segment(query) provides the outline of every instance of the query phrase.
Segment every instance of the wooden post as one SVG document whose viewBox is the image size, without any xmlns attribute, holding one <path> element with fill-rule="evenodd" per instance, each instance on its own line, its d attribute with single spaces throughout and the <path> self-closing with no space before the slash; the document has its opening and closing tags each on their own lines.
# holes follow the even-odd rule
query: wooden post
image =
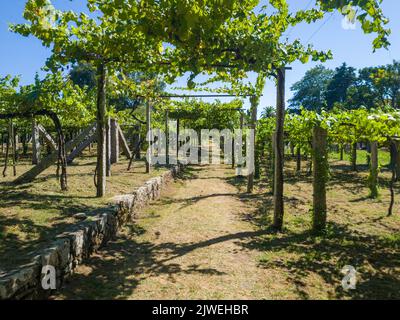
<svg viewBox="0 0 400 320">
<path fill-rule="evenodd" d="M 16 154 L 17 150 L 16 143 L 15 129 L 14 124 L 11 119 L 9 126 L 9 131 L 10 139 L 12 147 L 12 158 L 13 170 L 13 174 L 14 178 L 17 174 L 16 169 Z"/>
<path fill-rule="evenodd" d="M 119 155 L 120 153 L 119 144 L 120 146 L 119 137 L 118 122 L 114 119 L 110 119 L 110 135 L 111 139 L 110 141 L 111 151 L 111 156 L 110 154 L 111 160 L 111 164 L 114 164 L 119 162 Z"/>
<path fill-rule="evenodd" d="M 389 185 L 390 191 L 390 203 L 388 211 L 388 217 L 392 216 L 393 215 L 393 211 L 395 200 L 395 196 L 394 187 L 396 179 L 396 169 L 397 163 L 395 163 L 395 165 L 390 167 L 392 172 L 392 175 L 391 180 Z M 399 148 L 398 150 L 399 143 L 398 141 L 394 141 L 390 140 L 391 146 L 392 144 L 395 149 L 396 153 L 399 153 Z"/>
<path fill-rule="evenodd" d="M 146 135 L 148 136 L 151 129 L 151 106 L 149 102 L 147 102 L 146 105 Z M 147 154 L 146 165 L 146 173 L 150 173 L 151 169 L 151 156 L 152 154 L 151 143 L 149 142 Z"/>
<path fill-rule="evenodd" d="M 294 151 L 295 153 L 295 148 L 293 143 L 291 141 L 290 143 L 290 151 L 292 159 L 295 158 L 295 154 Z"/>
<path fill-rule="evenodd" d="M 257 109 L 258 99 L 255 95 L 250 98 L 251 104 L 251 118 L 250 129 L 254 130 L 254 141 L 253 150 L 254 152 L 253 157 L 254 163 L 250 165 L 251 164 L 247 164 L 247 167 L 251 167 L 252 171 L 248 175 L 247 192 L 249 193 L 253 192 L 256 166 L 256 135 L 255 131 L 256 129 L 257 113 Z M 249 150 L 246 151 L 249 152 Z"/>
<path fill-rule="evenodd" d="M 284 153 L 284 127 L 285 105 L 285 68 L 277 69 L 277 95 L 276 118 L 276 130 L 274 150 L 275 159 L 274 166 L 274 215 L 273 226 L 276 230 L 281 231 L 283 224 L 284 209 L 283 194 L 284 180 L 283 175 Z"/>
<path fill-rule="evenodd" d="M 6 150 L 4 162 L 3 177 L 6 177 L 7 175 L 8 162 L 9 158 L 10 141 L 10 136 L 9 131 L 7 137 Z"/>
<path fill-rule="evenodd" d="M 344 147 L 342 143 L 340 146 L 340 161 L 343 161 L 344 157 Z"/>
<path fill-rule="evenodd" d="M 40 143 L 39 130 L 35 119 L 33 119 L 32 124 L 32 164 L 36 165 L 40 163 L 40 158 L 41 148 Z"/>
<path fill-rule="evenodd" d="M 15 128 L 15 125 L 14 127 L 14 140 L 15 152 L 16 162 L 18 162 L 20 158 L 19 152 L 20 154 L 19 144 L 20 138 L 18 133 Z"/>
<path fill-rule="evenodd" d="M 275 150 L 276 136 L 276 132 L 273 132 L 271 138 L 271 156 L 270 154 L 271 160 L 271 193 L 274 194 L 275 182 L 274 184 L 275 178 Z"/>
<path fill-rule="evenodd" d="M 27 133 L 24 133 L 21 139 L 23 152 L 23 156 L 27 156 L 28 150 L 28 143 L 29 137 Z"/>
<path fill-rule="evenodd" d="M 327 131 L 318 126 L 313 128 L 313 220 L 313 232 L 319 233 L 325 229 L 326 225 L 327 212 L 326 197 L 326 184 L 328 176 L 327 146 L 326 137 L 327 139 Z"/>
<path fill-rule="evenodd" d="M 396 146 L 394 141 L 390 141 L 390 148 L 389 146 L 390 152 L 390 167 L 394 167 L 396 162 L 396 155 L 397 151 L 396 150 Z"/>
<path fill-rule="evenodd" d="M 299 147 L 297 147 L 296 152 L 296 171 L 298 174 L 301 170 L 301 148 Z"/>
<path fill-rule="evenodd" d="M 42 160 L 39 164 L 35 166 L 18 177 L 14 182 L 15 184 L 31 182 L 41 173 L 58 161 L 58 152 L 55 152 L 50 155 Z M 68 159 L 71 160 L 74 158 L 70 156 L 74 154 L 76 156 L 80 153 L 82 149 L 77 149 L 76 147 L 81 145 L 87 141 L 89 136 L 89 142 L 92 138 L 94 139 L 97 135 L 96 129 L 97 125 L 94 124 L 83 130 L 81 134 L 73 140 L 68 141 L 65 145 L 65 152 L 69 154 Z"/>
<path fill-rule="evenodd" d="M 135 158 L 136 160 L 140 160 L 141 158 L 141 126 L 140 124 L 136 126 L 137 133 L 135 135 L 135 149 L 134 154 L 135 152 Z"/>
<path fill-rule="evenodd" d="M 232 132 L 232 169 L 236 168 L 235 167 L 235 142 L 234 129 Z"/>
<path fill-rule="evenodd" d="M 166 142 L 165 140 L 166 150 L 166 164 L 169 165 L 169 112 L 170 111 L 166 110 L 165 115 L 165 134 Z"/>
<path fill-rule="evenodd" d="M 353 143 L 352 145 L 351 152 L 351 166 L 353 171 L 357 171 L 357 143 Z"/>
<path fill-rule="evenodd" d="M 107 125 L 106 108 L 106 94 L 107 72 L 106 66 L 101 62 L 97 69 L 98 80 L 97 97 L 97 165 L 97 197 L 104 197 L 106 190 L 106 184 L 107 162 L 107 143 L 106 138 L 107 134 L 106 129 Z"/>
<path fill-rule="evenodd" d="M 131 159 L 132 155 L 129 145 L 125 137 L 124 133 L 118 123 L 116 123 L 116 128 L 118 140 L 118 155 L 120 151 L 121 151 L 124 156 L 126 156 L 127 159 Z"/>
<path fill-rule="evenodd" d="M 240 130 L 242 135 L 243 135 L 244 123 L 244 114 L 241 110 L 240 115 Z M 237 145 L 238 154 L 236 154 L 237 159 L 238 161 L 240 156 L 241 158 L 243 154 L 243 139 L 242 141 L 242 145 Z M 238 168 L 240 168 L 240 176 L 243 176 L 241 175 L 242 171 L 242 168 L 241 170 L 242 164 L 237 163 L 236 166 Z M 235 144 L 236 146 L 236 143 Z"/>
<path fill-rule="evenodd" d="M 396 154 L 395 169 L 395 176 L 396 174 L 395 180 L 398 181 L 400 180 L 400 154 L 399 149 L 400 145 L 399 141 L 395 141 Z"/>
<path fill-rule="evenodd" d="M 111 124 L 110 119 L 111 118 L 107 117 L 106 126 L 106 176 L 109 177 L 111 176 L 111 163 L 112 165 L 111 158 L 112 147 L 111 142 Z"/>
<path fill-rule="evenodd" d="M 379 194 L 378 189 L 378 145 L 376 141 L 372 142 L 371 141 L 370 148 L 371 152 L 370 163 L 370 169 L 369 182 L 370 194 L 371 198 L 377 198 Z"/>
<path fill-rule="evenodd" d="M 178 164 L 179 161 L 179 151 L 180 143 L 179 139 L 180 129 L 180 120 L 178 117 L 177 121 L 176 136 L 177 141 L 176 142 L 177 149 L 176 152 L 176 158 Z"/>
</svg>

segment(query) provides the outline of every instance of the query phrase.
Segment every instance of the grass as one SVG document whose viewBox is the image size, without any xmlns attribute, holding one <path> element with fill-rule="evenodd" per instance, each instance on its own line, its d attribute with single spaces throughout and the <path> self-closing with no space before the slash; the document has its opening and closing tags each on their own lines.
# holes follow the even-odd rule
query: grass
<svg viewBox="0 0 400 320">
<path fill-rule="evenodd" d="M 295 287 L 297 298 L 330 299 L 400 299 L 400 273 L 400 215 L 399 200 L 397 199 L 394 217 L 386 217 L 389 204 L 389 193 L 388 186 L 390 174 L 384 166 L 390 161 L 387 152 L 380 152 L 382 171 L 379 178 L 381 187 L 379 199 L 370 199 L 366 181 L 368 173 L 366 166 L 361 166 L 358 173 L 351 172 L 347 161 L 332 160 L 330 164 L 332 175 L 327 188 L 328 218 L 328 226 L 325 236 L 315 237 L 309 233 L 311 225 L 312 178 L 303 173 L 299 175 L 295 173 L 295 164 L 291 162 L 286 163 L 285 206 L 285 229 L 283 234 L 279 235 L 272 234 L 250 241 L 248 247 L 262 252 L 259 258 L 260 267 L 268 269 L 278 268 L 287 276 L 287 281 Z M 352 265 L 357 269 L 358 283 L 355 291 L 344 291 L 339 283 L 343 275 L 340 271 L 346 265 Z M 271 223 L 272 207 L 272 198 L 269 196 L 263 200 L 257 223 L 262 227 Z M 365 159 L 365 152 L 360 152 L 358 158 L 361 165 Z"/>
<path fill-rule="evenodd" d="M 39 175 L 33 183 L 18 185 L 10 183 L 16 178 L 12 176 L 12 169 L 8 169 L 8 176 L 0 179 L 0 273 L 19 264 L 27 262 L 37 249 L 45 247 L 58 234 L 69 228 L 71 224 L 78 222 L 72 216 L 80 211 L 94 214 L 107 206 L 112 196 L 131 192 L 153 176 L 157 176 L 166 169 L 161 168 L 153 170 L 151 174 L 145 174 L 145 165 L 143 161 L 135 162 L 130 172 L 127 171 L 128 160 L 124 158 L 112 167 L 112 176 L 108 178 L 107 195 L 101 199 L 95 197 L 96 192 L 93 180 L 93 176 L 96 160 L 95 156 L 86 152 L 83 157 L 75 160 L 73 164 L 68 167 L 68 178 L 69 192 L 61 192 L 59 183 L 55 176 L 55 165 Z M 21 159 L 17 167 L 17 173 L 20 174 L 32 167 L 26 159 Z M 1 162 L 5 161 L 0 158 Z"/>
<path fill-rule="evenodd" d="M 390 154 L 388 151 L 380 149 L 378 154 L 379 164 L 382 167 L 387 166 L 390 162 Z M 366 166 L 367 162 L 367 158 L 368 152 L 365 150 L 357 150 L 357 165 Z M 339 161 L 340 159 L 340 153 L 336 152 L 330 152 L 329 155 L 329 159 L 333 161 Z M 347 163 L 351 162 L 350 161 L 350 153 L 344 152 L 343 156 L 343 160 Z"/>
<path fill-rule="evenodd" d="M 358 173 L 351 172 L 347 162 L 332 160 L 332 177 L 328 184 L 328 227 L 325 235 L 316 237 L 310 234 L 312 193 L 311 177 L 307 175 L 303 161 L 304 170 L 299 174 L 295 172 L 295 162 L 287 161 L 285 167 L 285 227 L 282 233 L 275 233 L 270 228 L 273 212 L 273 201 L 267 180 L 259 180 L 254 194 L 246 194 L 246 180 L 234 176 L 233 170 L 227 167 L 191 167 L 181 179 L 164 192 L 163 198 L 144 210 L 137 224 L 128 226 L 119 240 L 113 243 L 78 269 L 70 284 L 55 298 L 60 299 L 299 299 L 400 299 L 400 208 L 397 200 L 394 217 L 386 217 L 389 195 L 387 188 L 389 173 L 384 170 L 380 173 L 381 197 L 375 200 L 368 197 L 369 192 L 365 180 L 368 173 L 361 167 Z M 340 272 L 345 265 L 352 265 L 357 271 L 357 290 L 345 291 L 340 284 L 344 275 Z"/>
</svg>

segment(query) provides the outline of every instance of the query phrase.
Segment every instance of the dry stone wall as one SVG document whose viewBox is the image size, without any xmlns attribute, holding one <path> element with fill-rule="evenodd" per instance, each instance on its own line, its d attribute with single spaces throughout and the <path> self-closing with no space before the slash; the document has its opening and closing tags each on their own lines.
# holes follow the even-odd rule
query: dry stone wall
<svg viewBox="0 0 400 320">
<path fill-rule="evenodd" d="M 72 274 L 74 269 L 85 259 L 112 240 L 116 238 L 119 229 L 126 223 L 136 218 L 139 212 L 152 200 L 158 199 L 164 186 L 176 177 L 182 167 L 176 166 L 159 177 L 153 178 L 137 189 L 133 193 L 114 197 L 112 206 L 105 208 L 103 213 L 72 226 L 70 231 L 60 234 L 54 243 L 35 257 L 32 262 L 0 276 L 0 299 L 46 299 L 53 291 L 43 289 L 42 281 L 45 276 L 42 272 L 44 266 L 53 266 L 56 273 L 56 288 L 61 288 L 65 279 Z"/>
</svg>

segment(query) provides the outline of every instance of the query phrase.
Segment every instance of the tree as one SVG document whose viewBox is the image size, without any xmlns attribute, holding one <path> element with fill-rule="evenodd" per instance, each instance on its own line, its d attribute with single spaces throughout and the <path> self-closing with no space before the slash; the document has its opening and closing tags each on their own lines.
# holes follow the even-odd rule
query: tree
<svg viewBox="0 0 400 320">
<path fill-rule="evenodd" d="M 140 12 L 130 12 L 123 21 L 117 18 L 117 6 L 129 5 L 123 2 L 110 4 L 105 1 L 91 1 L 86 4 L 91 12 L 98 11 L 96 15 L 90 17 L 82 13 L 78 14 L 70 11 L 63 12 L 55 9 L 49 0 L 28 0 L 25 7 L 24 16 L 31 24 L 21 24 L 12 26 L 12 30 L 25 36 L 33 35 L 40 39 L 45 46 L 52 48 L 52 54 L 46 65 L 53 70 L 61 69 L 72 63 L 86 63 L 96 68 L 97 82 L 97 130 L 98 134 L 97 141 L 97 197 L 104 196 L 106 188 L 106 122 L 107 110 L 106 106 L 107 84 L 108 75 L 120 69 L 129 67 L 132 61 L 136 62 L 146 57 L 150 57 L 140 64 L 135 64 L 135 69 L 150 67 L 148 63 L 151 57 L 159 56 L 162 45 L 161 39 L 155 38 L 144 40 L 144 35 L 138 22 L 140 18 Z M 127 23 L 127 16 L 137 23 Z M 138 9 L 138 3 L 133 8 Z"/>
<path fill-rule="evenodd" d="M 382 96 L 384 101 L 388 102 L 394 108 L 398 108 L 400 105 L 400 61 L 393 61 L 393 63 L 385 66 L 378 67 L 371 77 L 376 88 L 376 90 L 380 92 Z"/>
<path fill-rule="evenodd" d="M 321 52 L 308 45 L 304 45 L 297 39 L 292 42 L 282 41 L 282 36 L 289 26 L 294 26 L 302 22 L 310 23 L 322 19 L 327 12 L 339 10 L 343 15 L 359 19 L 365 32 L 378 34 L 373 43 L 374 48 L 387 47 L 389 43 L 387 37 L 390 32 L 385 26 L 388 22 L 380 8 L 380 3 L 374 0 L 315 1 L 315 8 L 290 13 L 287 1 L 270 0 L 259 10 L 255 10 L 259 1 L 249 0 L 197 1 L 177 0 L 147 1 L 128 0 L 124 1 L 92 0 L 88 2 L 88 8 L 96 14 L 91 18 L 84 14 L 56 11 L 47 0 L 28 0 L 24 16 L 31 23 L 13 26 L 12 29 L 26 36 L 33 35 L 37 37 L 47 46 L 52 46 L 53 54 L 49 61 L 49 66 L 60 67 L 71 62 L 84 61 L 89 62 L 96 67 L 98 78 L 98 160 L 99 180 L 97 194 L 101 197 L 105 191 L 105 146 L 103 142 L 105 134 L 106 105 L 105 104 L 107 71 L 112 71 L 119 68 L 134 71 L 144 70 L 166 75 L 169 82 L 187 71 L 191 73 L 188 84 L 191 88 L 195 76 L 203 72 L 210 74 L 217 72 L 220 80 L 229 78 L 239 82 L 249 72 L 271 76 L 284 81 L 283 71 L 285 66 L 295 61 L 307 62 L 311 58 L 315 61 L 325 61 L 331 57 L 331 52 Z M 278 122 L 277 147 L 282 153 L 284 103 L 278 103 L 277 118 Z M 282 166 L 278 165 L 277 169 L 282 177 Z M 162 50 L 165 43 L 170 45 L 166 50 Z M 283 201 L 283 194 L 279 194 L 279 202 Z M 284 183 L 281 178 L 279 184 Z"/>
<path fill-rule="evenodd" d="M 73 66 L 72 70 L 70 71 L 69 76 L 73 83 L 81 87 L 82 88 L 86 87 L 90 90 L 95 89 L 97 84 L 96 79 L 96 70 L 91 64 L 85 63 L 81 63 Z"/>
<path fill-rule="evenodd" d="M 347 99 L 345 105 L 347 109 L 356 109 L 362 106 L 368 109 L 374 108 L 378 105 L 384 106 L 384 99 L 383 92 L 375 85 L 374 80 L 372 75 L 376 73 L 377 68 L 373 67 L 363 68 L 364 69 L 359 70 L 357 78 L 353 85 L 350 86 L 347 91 Z"/>
<path fill-rule="evenodd" d="M 331 80 L 333 76 L 333 71 L 327 68 L 322 65 L 319 65 L 307 71 L 304 77 L 299 81 L 294 84 L 290 89 L 295 92 L 293 98 L 289 100 L 290 108 L 296 108 L 303 107 L 308 110 L 321 111 L 326 105 L 325 97 L 328 85 Z"/>
<path fill-rule="evenodd" d="M 126 111 L 133 112 L 141 106 L 145 107 L 145 97 L 149 95 L 153 95 L 157 96 L 165 93 L 166 84 L 161 76 L 154 73 L 134 72 L 124 74 L 119 74 L 115 76 L 112 82 L 113 89 L 109 95 L 109 104 L 115 107 L 115 112 Z"/>
<path fill-rule="evenodd" d="M 328 85 L 326 93 L 326 100 L 328 109 L 332 109 L 335 103 L 345 103 L 347 99 L 347 94 L 348 88 L 355 84 L 357 78 L 355 73 L 356 69 L 352 67 L 348 67 L 345 62 L 341 66 L 335 69 L 335 73 L 332 78 Z"/>
<path fill-rule="evenodd" d="M 349 87 L 347 93 L 347 100 L 345 103 L 346 107 L 350 109 L 355 109 L 363 106 L 368 109 L 375 108 L 378 106 L 382 107 L 389 105 L 393 108 L 398 108 L 400 104 L 400 62 L 394 60 L 393 63 L 384 66 L 370 67 L 359 70 L 358 76 L 354 84 Z"/>
</svg>

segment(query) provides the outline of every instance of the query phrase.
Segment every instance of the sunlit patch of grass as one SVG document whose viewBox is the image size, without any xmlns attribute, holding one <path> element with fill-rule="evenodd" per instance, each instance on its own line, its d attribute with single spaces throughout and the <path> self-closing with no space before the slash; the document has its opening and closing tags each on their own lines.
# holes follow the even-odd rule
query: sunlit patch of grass
<svg viewBox="0 0 400 320">
<path fill-rule="evenodd" d="M 122 238 L 105 250 L 104 254 L 88 262 L 94 272 L 87 276 L 79 271 L 76 279 L 64 298 L 80 297 L 86 298 L 162 299 L 324 299 L 400 299 L 400 274 L 400 224 L 399 203 L 396 201 L 396 214 L 392 217 L 386 217 L 389 194 L 386 185 L 391 176 L 386 170 L 381 173 L 382 193 L 380 201 L 368 198 L 368 190 L 365 181 L 367 174 L 366 168 L 361 167 L 359 172 L 352 172 L 344 161 L 332 167 L 332 175 L 328 185 L 328 222 L 326 230 L 323 234 L 316 236 L 311 233 L 312 179 L 304 170 L 298 175 L 294 174 L 295 162 L 285 161 L 285 202 L 284 231 L 277 232 L 271 228 L 273 213 L 273 199 L 264 180 L 260 182 L 252 195 L 246 193 L 245 180 L 236 178 L 231 172 L 208 168 L 201 169 L 191 168 L 188 175 L 165 191 L 161 200 L 153 203 L 143 211 L 138 221 L 140 232 L 126 231 Z M 346 291 L 341 287 L 342 267 L 352 265 L 357 271 L 357 290 Z"/>
<path fill-rule="evenodd" d="M 158 176 L 167 169 L 161 167 L 153 169 L 150 174 L 146 174 L 144 161 L 135 162 L 130 172 L 127 171 L 128 160 L 122 156 L 119 163 L 112 166 L 112 176 L 107 178 L 107 195 L 101 199 L 95 197 L 96 191 L 93 181 L 96 157 L 94 153 L 85 152 L 84 156 L 76 159 L 67 169 L 69 191 L 61 192 L 59 183 L 55 176 L 56 166 L 51 167 L 37 177 L 34 182 L 20 185 L 15 185 L 11 183 L 15 178 L 9 168 L 7 178 L 0 177 L 0 270 L 5 269 L 29 260 L 34 249 L 40 249 L 55 239 L 56 235 L 61 233 L 77 222 L 72 216 L 76 213 L 83 212 L 94 215 L 99 211 L 109 206 L 111 196 L 133 192 L 135 188 L 140 186 L 151 177 Z M 29 159 L 21 159 L 17 166 L 17 173 L 21 174 L 32 167 Z M 0 163 L 4 160 L 0 158 Z"/>
<path fill-rule="evenodd" d="M 359 172 L 351 172 L 350 164 L 346 161 L 340 162 L 331 157 L 331 178 L 327 185 L 328 225 L 323 235 L 313 236 L 311 232 L 312 181 L 305 173 L 305 161 L 301 175 L 294 175 L 295 162 L 289 160 L 285 164 L 286 168 L 284 234 L 269 236 L 252 242 L 251 246 L 262 252 L 259 258 L 260 265 L 269 270 L 279 269 L 285 274 L 289 283 L 296 284 L 295 288 L 300 298 L 360 299 L 369 298 L 400 298 L 398 287 L 400 283 L 400 257 L 398 253 L 400 242 L 400 216 L 399 200 L 396 201 L 394 217 L 386 218 L 390 195 L 387 187 L 391 173 L 384 169 L 379 176 L 381 186 L 379 199 L 369 199 L 367 183 L 368 168 L 360 165 Z M 357 290 L 351 291 L 344 291 L 341 286 L 341 269 L 346 265 L 353 265 L 359 274 Z M 387 152 L 381 151 L 381 165 L 389 163 L 389 156 Z M 360 152 L 359 160 L 361 164 L 365 159 L 365 152 Z M 265 214 L 272 214 L 272 206 L 269 207 Z M 270 203 L 271 197 L 267 195 L 264 201 Z"/>
<path fill-rule="evenodd" d="M 380 148 L 378 155 L 379 164 L 381 167 L 386 166 L 390 163 L 390 154 L 387 150 L 381 149 Z M 357 150 L 357 165 L 365 165 L 368 163 L 367 160 L 369 153 L 365 150 Z M 329 153 L 329 159 L 335 161 L 339 161 L 340 159 L 340 154 L 341 153 L 333 151 Z M 351 155 L 347 152 L 344 152 L 343 157 L 343 161 L 350 162 Z"/>
</svg>

